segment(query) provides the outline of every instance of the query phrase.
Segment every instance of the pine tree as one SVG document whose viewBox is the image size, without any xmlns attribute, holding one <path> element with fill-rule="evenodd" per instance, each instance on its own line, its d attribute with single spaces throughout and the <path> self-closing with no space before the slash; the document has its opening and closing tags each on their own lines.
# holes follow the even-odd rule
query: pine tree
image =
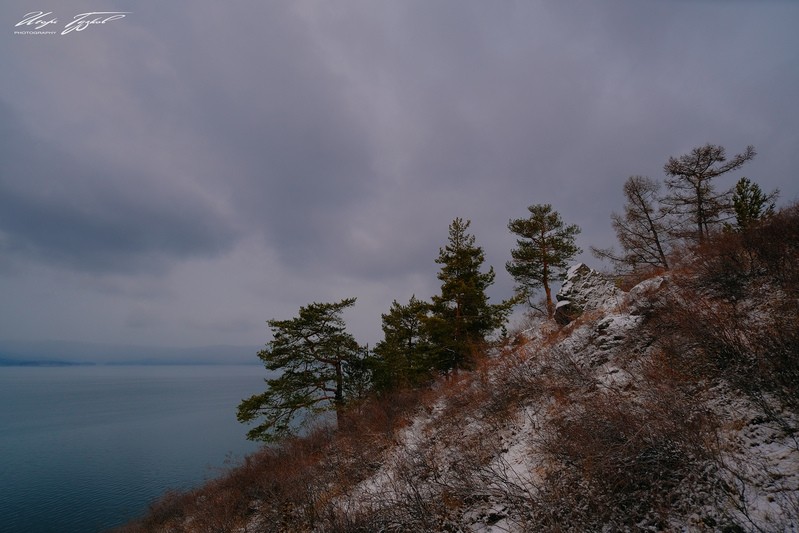
<svg viewBox="0 0 799 533">
<path fill-rule="evenodd" d="M 591 248 L 593 254 L 598 257 L 611 260 L 619 271 L 634 271 L 642 266 L 659 267 L 668 270 L 669 265 L 666 257 L 669 231 L 669 211 L 658 204 L 659 183 L 650 178 L 642 176 L 630 176 L 624 185 L 624 194 L 627 200 L 623 214 L 611 213 L 612 224 L 622 249 L 622 255 L 617 255 L 613 249 L 605 249 Z"/>
<path fill-rule="evenodd" d="M 432 297 L 431 314 L 425 321 L 425 328 L 435 346 L 437 368 L 444 372 L 473 367 L 475 354 L 485 342 L 488 335 L 503 324 L 512 305 L 508 302 L 495 305 L 489 304 L 486 289 L 494 282 L 495 274 L 492 267 L 485 273 L 480 271 L 485 260 L 483 249 L 475 244 L 475 237 L 467 232 L 471 222 L 457 218 L 450 224 L 448 244 L 440 250 L 436 263 L 442 265 L 437 278 L 442 282 L 440 294 Z"/>
<path fill-rule="evenodd" d="M 545 292 L 547 316 L 551 319 L 554 315 L 554 306 L 551 290 L 551 283 L 562 277 L 570 261 L 582 250 L 574 244 L 575 238 L 581 231 L 577 225 L 565 225 L 559 213 L 552 210 L 551 204 L 539 204 L 527 207 L 530 214 L 529 218 L 510 220 L 508 226 L 509 230 L 520 237 L 517 241 L 517 247 L 511 251 L 512 260 L 506 263 L 506 269 L 517 282 L 516 292 L 519 296 L 527 299 L 532 308 L 531 295 L 539 288 L 543 288 Z"/>
<path fill-rule="evenodd" d="M 267 370 L 280 372 L 278 377 L 266 380 L 267 390 L 242 401 L 238 408 L 237 417 L 240 422 L 251 422 L 257 419 L 264 419 L 260 424 L 248 432 L 247 437 L 251 440 L 273 441 L 289 434 L 296 428 L 302 417 L 334 409 L 339 420 L 346 400 L 345 391 L 348 365 L 357 363 L 361 354 L 360 348 L 354 338 L 347 332 L 341 314 L 343 310 L 355 304 L 355 297 L 335 303 L 314 303 L 300 308 L 298 317 L 287 320 L 271 320 L 267 322 L 273 333 L 273 339 L 268 343 L 267 348 L 257 353 Z"/>
<path fill-rule="evenodd" d="M 431 346 L 424 326 L 431 305 L 412 296 L 407 305 L 402 305 L 394 300 L 388 313 L 382 315 L 382 326 L 384 337 L 375 347 L 372 361 L 374 389 L 379 392 L 405 387 L 415 387 L 426 379 L 432 366 L 430 358 Z"/>
<path fill-rule="evenodd" d="M 737 183 L 732 196 L 732 200 L 737 226 L 741 230 L 746 229 L 754 223 L 766 217 L 773 215 L 775 207 L 774 201 L 780 192 L 777 189 L 768 195 L 764 194 L 758 184 L 751 182 L 747 177 L 742 177 Z"/>
<path fill-rule="evenodd" d="M 357 354 L 353 357 L 347 360 L 344 366 L 343 387 L 344 401 L 349 408 L 353 403 L 359 403 L 368 398 L 373 389 L 373 370 L 369 362 L 373 359 L 373 355 L 368 345 L 359 348 Z"/>
<path fill-rule="evenodd" d="M 756 154 L 754 147 L 748 146 L 744 153 L 735 156 L 727 162 L 725 148 L 707 143 L 678 158 L 671 157 L 663 168 L 669 178 L 665 181 L 670 193 L 663 201 L 669 205 L 684 227 L 693 227 L 693 230 L 685 229 L 676 235 L 680 237 L 689 237 L 701 244 L 710 233 L 711 227 L 719 220 L 721 213 L 728 209 L 729 201 L 728 192 L 717 193 L 712 179 L 739 168 L 748 161 L 754 158 Z"/>
</svg>

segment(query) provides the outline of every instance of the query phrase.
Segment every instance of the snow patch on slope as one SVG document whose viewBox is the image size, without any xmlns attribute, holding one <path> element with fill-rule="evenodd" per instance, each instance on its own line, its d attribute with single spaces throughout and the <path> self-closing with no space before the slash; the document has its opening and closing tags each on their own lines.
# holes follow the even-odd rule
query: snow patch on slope
<svg viewBox="0 0 799 533">
<path fill-rule="evenodd" d="M 530 525 L 527 503 L 536 499 L 546 480 L 549 460 L 537 445 L 558 406 L 558 400 L 541 396 L 536 384 L 546 367 L 559 366 L 578 387 L 607 392 L 632 400 L 643 391 L 639 365 L 630 354 L 645 358 L 651 341 L 638 335 L 644 312 L 669 284 L 665 276 L 648 279 L 625 293 L 603 276 L 583 265 L 574 265 L 558 297 L 578 304 L 584 317 L 558 330 L 548 327 L 528 332 L 526 344 L 497 358 L 488 368 L 488 376 L 465 376 L 462 388 L 452 385 L 434 404 L 420 411 L 410 424 L 396 434 L 397 446 L 388 452 L 377 472 L 339 500 L 340 509 L 380 511 L 388 506 L 408 507 L 416 497 L 420 505 L 445 506 L 446 493 L 468 487 L 467 506 L 452 508 L 451 524 L 469 531 L 484 533 L 526 531 Z M 676 511 L 665 520 L 675 530 L 720 530 L 731 520 L 747 530 L 796 531 L 799 514 L 799 445 L 795 430 L 799 425 L 796 415 L 782 412 L 778 417 L 764 415 L 764 408 L 719 385 L 707 407 L 720 419 L 721 463 L 706 465 L 707 485 L 727 486 L 729 490 L 692 495 L 689 488 L 677 488 L 673 497 L 689 512 Z M 452 404 L 468 396 L 479 380 L 502 392 L 523 383 L 528 393 L 519 399 L 512 417 L 492 419 L 484 414 L 491 409 L 468 404 L 454 421 Z M 474 464 L 471 471 L 464 464 Z"/>
</svg>

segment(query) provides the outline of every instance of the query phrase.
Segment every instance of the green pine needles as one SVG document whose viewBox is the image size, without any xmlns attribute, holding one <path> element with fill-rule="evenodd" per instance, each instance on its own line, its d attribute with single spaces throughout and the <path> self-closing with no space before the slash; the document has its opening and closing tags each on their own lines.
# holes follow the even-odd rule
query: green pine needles
<svg viewBox="0 0 799 533">
<path fill-rule="evenodd" d="M 577 225 L 566 225 L 558 212 L 553 210 L 550 204 L 529 205 L 530 217 L 511 220 L 508 225 L 509 230 L 518 236 L 516 248 L 511 251 L 512 260 L 506 263 L 506 269 L 517 282 L 516 290 L 519 297 L 526 299 L 531 307 L 535 307 L 530 297 L 536 290 L 543 288 L 545 292 L 545 304 L 547 316 L 551 319 L 554 315 L 555 308 L 551 288 L 552 283 L 561 279 L 565 273 L 569 262 L 582 251 L 575 243 L 575 239 L 581 230 Z"/>
<path fill-rule="evenodd" d="M 442 282 L 440 294 L 432 297 L 431 314 L 425 323 L 435 349 L 435 365 L 438 370 L 445 372 L 473 368 L 476 353 L 482 349 L 489 334 L 504 324 L 514 302 L 510 301 L 491 305 L 486 291 L 494 282 L 495 274 L 492 266 L 485 272 L 481 272 L 485 257 L 483 249 L 476 245 L 474 236 L 468 233 L 470 221 L 456 218 L 449 227 L 448 244 L 439 250 L 439 256 L 435 262 L 442 265 L 437 278 Z"/>
<path fill-rule="evenodd" d="M 273 339 L 258 355 L 268 370 L 281 372 L 278 377 L 266 380 L 267 390 L 242 401 L 238 408 L 237 417 L 240 422 L 250 422 L 261 418 L 261 423 L 249 431 L 247 437 L 251 440 L 275 441 L 290 434 L 310 415 L 332 410 L 339 416 L 346 402 L 347 377 L 354 369 L 359 370 L 358 362 L 363 353 L 353 336 L 347 332 L 341 314 L 343 310 L 354 305 L 356 298 L 349 298 L 336 303 L 313 303 L 300 309 L 298 317 L 287 320 L 271 320 L 267 322 L 273 333 Z"/>
</svg>

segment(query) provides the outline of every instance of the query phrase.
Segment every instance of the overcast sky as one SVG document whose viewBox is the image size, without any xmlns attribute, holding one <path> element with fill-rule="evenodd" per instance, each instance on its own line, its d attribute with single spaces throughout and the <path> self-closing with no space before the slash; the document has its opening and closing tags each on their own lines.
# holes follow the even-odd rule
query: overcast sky
<svg viewBox="0 0 799 533">
<path fill-rule="evenodd" d="M 577 243 L 584 249 L 614 244 L 609 215 L 623 207 L 622 184 L 633 173 L 662 179 L 664 162 L 707 142 L 724 146 L 730 156 L 754 144 L 757 159 L 717 183 L 726 188 L 745 175 L 768 191 L 780 188 L 782 206 L 799 199 L 799 2 L 770 0 L 467 1 L 463 0 L 171 1 L 4 0 L 0 16 L 0 341 L 51 340 L 188 347 L 216 344 L 261 345 L 270 339 L 266 319 L 294 317 L 300 305 L 355 296 L 359 302 L 345 317 L 358 340 L 372 343 L 380 338 L 380 316 L 394 299 L 428 298 L 438 291 L 436 258 L 453 217 L 472 219 L 472 230 L 498 275 L 491 300 L 510 297 L 513 283 L 503 268 L 514 242 L 506 227 L 509 219 L 526 216 L 528 204 L 551 203 L 567 221 L 583 227 Z M 77 14 L 100 10 L 127 12 L 124 17 L 61 35 Z M 31 11 L 52 12 L 37 20 L 58 20 L 41 28 L 55 35 L 14 33 L 36 30 L 37 24 L 17 26 Z M 597 264 L 587 252 L 580 259 Z"/>
</svg>

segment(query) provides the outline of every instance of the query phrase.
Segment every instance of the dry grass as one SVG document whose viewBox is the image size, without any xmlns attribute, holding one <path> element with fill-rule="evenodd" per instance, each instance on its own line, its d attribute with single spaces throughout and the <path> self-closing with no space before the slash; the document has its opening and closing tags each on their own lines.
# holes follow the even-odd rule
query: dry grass
<svg viewBox="0 0 799 533">
<path fill-rule="evenodd" d="M 656 528 L 663 527 L 669 514 L 675 511 L 672 500 L 676 490 L 694 482 L 695 474 L 718 452 L 714 444 L 715 420 L 696 395 L 696 387 L 687 385 L 672 368 L 663 365 L 662 361 L 650 360 L 635 386 L 636 394 L 628 394 L 619 389 L 604 387 L 584 388 L 571 394 L 557 406 L 548 426 L 539 435 L 539 449 L 548 459 L 549 467 L 535 511 L 536 523 L 545 529 L 561 524 L 570 524 L 569 530 L 628 529 L 643 524 Z"/>
<path fill-rule="evenodd" d="M 461 531 L 469 520 L 525 531 L 671 530 L 693 515 L 695 529 L 740 530 L 719 505 L 736 488 L 720 481 L 724 450 L 718 441 L 721 422 L 710 407 L 716 386 L 723 382 L 746 394 L 788 434 L 797 433 L 779 413 L 782 406 L 794 411 L 799 407 L 799 208 L 792 207 L 745 233 L 720 234 L 667 274 L 670 280 L 638 306 L 642 322 L 626 341 L 607 348 L 601 361 L 591 355 L 603 315 L 589 312 L 564 328 L 548 326 L 527 335 L 517 332 L 506 346 L 476 359 L 475 370 L 451 375 L 425 390 L 401 391 L 354 406 L 337 432 L 326 426 L 256 453 L 224 476 L 192 492 L 168 494 L 152 505 L 149 514 L 119 531 L 318 531 L 322 532 L 395 531 Z M 623 382 L 602 381 L 602 367 L 611 363 L 627 376 Z M 528 427 L 526 441 L 519 441 L 522 426 Z M 522 469 L 509 458 L 529 461 Z M 572 348 L 575 337 L 587 346 Z"/>
<path fill-rule="evenodd" d="M 423 395 L 420 391 L 398 391 L 389 396 L 365 402 L 351 413 L 348 423 L 338 432 L 327 426 L 316 428 L 304 436 L 289 439 L 276 446 L 265 447 L 222 476 L 195 490 L 182 493 L 169 493 L 151 505 L 147 515 L 119 529 L 119 533 L 162 532 L 293 531 L 309 531 L 329 523 L 336 497 L 370 475 L 382 463 L 382 454 L 393 444 L 396 431 L 405 424 Z"/>
<path fill-rule="evenodd" d="M 660 340 L 670 357 L 699 378 L 711 379 L 720 376 L 754 397 L 766 393 L 776 396 L 782 404 L 794 408 L 799 407 L 799 260 L 799 209 L 793 207 L 778 214 L 761 225 L 742 233 L 721 234 L 697 252 L 694 270 L 674 277 L 671 291 L 660 299 L 658 307 L 647 324 L 648 331 Z"/>
</svg>

